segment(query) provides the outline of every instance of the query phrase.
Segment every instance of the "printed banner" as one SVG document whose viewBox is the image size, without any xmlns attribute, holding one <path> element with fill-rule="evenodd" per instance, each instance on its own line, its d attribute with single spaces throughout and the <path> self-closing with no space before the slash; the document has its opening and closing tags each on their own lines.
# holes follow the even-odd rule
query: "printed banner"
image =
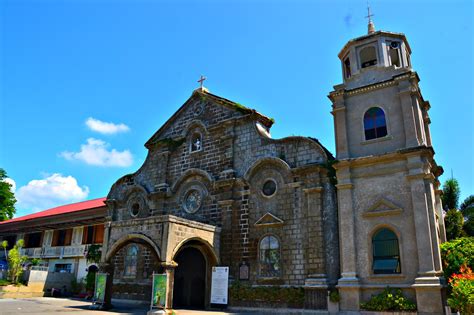
<svg viewBox="0 0 474 315">
<path fill-rule="evenodd" d="M 154 307 L 161 308 L 165 309 L 166 293 L 167 279 L 167 275 L 165 274 L 153 274 L 152 304 L 152 308 Z"/>
<path fill-rule="evenodd" d="M 97 273 L 96 275 L 95 282 L 94 301 L 100 303 L 104 303 L 105 295 L 106 284 L 107 278 L 107 274 L 105 273 Z"/>
<path fill-rule="evenodd" d="M 228 304 L 228 283 L 229 267 L 213 267 L 212 270 L 211 298 L 211 304 Z"/>
</svg>

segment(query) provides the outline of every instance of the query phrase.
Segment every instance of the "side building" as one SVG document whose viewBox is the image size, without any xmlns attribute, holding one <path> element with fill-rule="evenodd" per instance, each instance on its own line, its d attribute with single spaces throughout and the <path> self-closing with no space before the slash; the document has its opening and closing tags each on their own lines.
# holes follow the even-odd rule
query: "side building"
<svg viewBox="0 0 474 315">
<path fill-rule="evenodd" d="M 8 251 L 20 239 L 24 240 L 24 247 L 21 252 L 29 258 L 35 258 L 40 260 L 40 266 L 52 273 L 70 273 L 79 281 L 87 275 L 87 269 L 93 264 L 87 262 L 86 255 L 90 245 L 96 245 L 102 247 L 104 232 L 104 225 L 107 209 L 104 203 L 105 198 L 91 200 L 62 206 L 5 221 L 0 223 L 0 239 L 8 242 Z M 5 253 L 1 249 L 0 254 L 0 260 L 6 260 Z"/>
</svg>

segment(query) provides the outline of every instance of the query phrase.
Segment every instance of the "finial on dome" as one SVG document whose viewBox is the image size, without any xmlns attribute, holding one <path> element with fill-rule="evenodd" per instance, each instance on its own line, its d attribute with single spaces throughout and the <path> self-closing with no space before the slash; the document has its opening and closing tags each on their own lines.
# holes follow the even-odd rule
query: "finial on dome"
<svg viewBox="0 0 474 315">
<path fill-rule="evenodd" d="M 371 17 L 375 15 L 371 14 L 370 9 L 369 3 L 367 0 L 367 5 L 368 15 L 365 17 L 368 18 L 368 34 L 371 34 L 375 32 L 375 27 L 373 22 L 371 18 Z"/>
</svg>

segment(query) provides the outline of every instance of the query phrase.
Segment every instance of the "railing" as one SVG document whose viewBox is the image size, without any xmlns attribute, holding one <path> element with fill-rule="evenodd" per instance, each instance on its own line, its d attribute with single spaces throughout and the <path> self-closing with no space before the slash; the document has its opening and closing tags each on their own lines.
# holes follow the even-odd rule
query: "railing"
<svg viewBox="0 0 474 315">
<path fill-rule="evenodd" d="M 74 245 L 72 246 L 64 246 L 48 247 L 44 248 L 43 258 L 44 257 L 71 257 L 84 256 L 85 251 L 86 249 L 86 245 Z"/>
<path fill-rule="evenodd" d="M 22 248 L 21 250 L 21 254 L 24 255 L 25 255 L 31 258 L 40 258 L 42 253 L 42 248 L 40 247 L 36 247 L 34 248 Z"/>
<path fill-rule="evenodd" d="M 60 257 L 58 258 L 69 257 L 82 257 L 84 256 L 89 245 L 74 245 L 70 246 L 59 246 L 49 247 L 27 248 L 23 248 L 21 252 L 22 254 L 27 256 L 31 258 L 53 258 Z"/>
</svg>

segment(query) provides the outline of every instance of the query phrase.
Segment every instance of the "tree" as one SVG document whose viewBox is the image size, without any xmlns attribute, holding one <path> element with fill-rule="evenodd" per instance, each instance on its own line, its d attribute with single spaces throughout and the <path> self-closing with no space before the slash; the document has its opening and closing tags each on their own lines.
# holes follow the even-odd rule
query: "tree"
<svg viewBox="0 0 474 315">
<path fill-rule="evenodd" d="M 462 236 L 463 234 L 463 225 L 464 221 L 463 216 L 461 212 L 455 209 L 452 209 L 447 212 L 445 217 L 444 220 L 445 220 L 446 236 L 448 241 L 456 239 Z"/>
<path fill-rule="evenodd" d="M 9 274 L 10 280 L 14 283 L 18 283 L 23 272 L 23 264 L 27 261 L 28 257 L 21 254 L 21 250 L 24 246 L 24 242 L 21 238 L 9 252 L 8 259 L 9 270 Z"/>
<path fill-rule="evenodd" d="M 11 190 L 11 184 L 4 181 L 7 175 L 4 169 L 0 168 L 0 221 L 4 221 L 12 218 L 16 211 L 14 206 L 16 202 L 15 196 Z"/>
<path fill-rule="evenodd" d="M 460 190 L 459 185 L 457 180 L 453 178 L 446 180 L 443 186 L 442 202 L 444 206 L 446 211 L 453 209 L 458 209 L 458 205 L 460 193 Z"/>
<path fill-rule="evenodd" d="M 465 233 L 469 236 L 474 236 L 474 195 L 470 195 L 470 196 L 466 198 L 463 202 L 460 207 L 460 210 L 465 220 L 463 227 Z"/>
<path fill-rule="evenodd" d="M 3 240 L 1 244 L 1 246 L 4 250 L 5 255 L 5 259 L 9 258 L 8 257 L 7 252 L 8 245 L 8 241 L 7 240 Z"/>
</svg>

